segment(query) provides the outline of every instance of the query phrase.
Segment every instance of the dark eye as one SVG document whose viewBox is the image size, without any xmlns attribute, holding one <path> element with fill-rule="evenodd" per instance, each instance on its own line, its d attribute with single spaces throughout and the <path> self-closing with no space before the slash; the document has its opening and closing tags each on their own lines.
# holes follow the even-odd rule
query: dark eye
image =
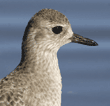
<svg viewBox="0 0 110 106">
<path fill-rule="evenodd" d="M 53 27 L 52 30 L 55 34 L 60 34 L 58 33 L 62 32 L 62 27 L 60 26 L 55 26 L 57 27 Z"/>
</svg>

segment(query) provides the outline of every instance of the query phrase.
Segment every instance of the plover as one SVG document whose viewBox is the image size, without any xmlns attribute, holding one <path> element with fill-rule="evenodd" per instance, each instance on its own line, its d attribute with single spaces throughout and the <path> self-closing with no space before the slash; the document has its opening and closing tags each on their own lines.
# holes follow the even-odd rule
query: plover
<svg viewBox="0 0 110 106">
<path fill-rule="evenodd" d="M 25 30 L 23 38 L 22 47 L 22 57 L 20 62 L 18 66 L 8 75 L 2 79 L 1 78 L 0 85 L 0 106 L 61 106 L 62 80 L 62 79 L 59 68 L 57 56 L 57 52 L 61 46 L 71 42 L 80 43 L 85 45 L 94 46 L 98 45 L 96 42 L 88 38 L 85 38 L 73 32 L 70 24 L 66 16 L 59 12 L 55 10 L 51 9 L 42 9 L 31 18 Z"/>
</svg>

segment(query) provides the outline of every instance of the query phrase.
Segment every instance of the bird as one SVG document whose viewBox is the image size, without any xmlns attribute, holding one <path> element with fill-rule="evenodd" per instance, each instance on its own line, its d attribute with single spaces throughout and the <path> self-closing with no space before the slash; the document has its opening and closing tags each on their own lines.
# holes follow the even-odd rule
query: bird
<svg viewBox="0 0 110 106">
<path fill-rule="evenodd" d="M 29 21 L 25 29 L 22 41 L 22 45 L 21 49 L 22 49 L 20 62 L 16 68 L 10 73 L 7 76 L 0 80 L 0 106 L 61 106 L 62 83 L 62 79 L 60 71 L 57 57 L 57 53 L 60 48 L 61 47 L 66 44 L 71 43 L 77 43 L 89 46 L 96 46 L 99 44 L 93 40 L 88 38 L 84 38 L 84 37 L 77 34 L 72 31 L 71 25 L 69 21 L 65 15 L 58 11 L 53 9 L 44 8 L 36 13 Z"/>
</svg>

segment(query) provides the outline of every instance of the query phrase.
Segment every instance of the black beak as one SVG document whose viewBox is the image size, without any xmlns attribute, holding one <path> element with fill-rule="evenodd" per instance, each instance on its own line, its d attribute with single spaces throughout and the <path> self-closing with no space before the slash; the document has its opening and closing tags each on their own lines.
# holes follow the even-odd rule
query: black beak
<svg viewBox="0 0 110 106">
<path fill-rule="evenodd" d="M 90 46 L 97 46 L 98 44 L 98 43 L 91 39 L 87 38 L 85 38 L 79 35 L 74 33 L 72 37 L 70 38 L 72 42 L 77 43 L 78 43 Z"/>
</svg>

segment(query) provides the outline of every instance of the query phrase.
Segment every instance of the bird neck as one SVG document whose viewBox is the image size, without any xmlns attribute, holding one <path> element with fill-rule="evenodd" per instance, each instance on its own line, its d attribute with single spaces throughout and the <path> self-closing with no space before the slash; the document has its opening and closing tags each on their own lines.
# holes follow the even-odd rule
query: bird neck
<svg viewBox="0 0 110 106">
<path fill-rule="evenodd" d="M 28 48 L 27 52 L 24 52 L 26 53 L 21 56 L 23 56 L 23 60 L 22 58 L 21 61 L 19 65 L 20 66 L 26 70 L 22 70 L 24 71 L 32 74 L 33 73 L 34 75 L 43 74 L 48 74 L 48 77 L 51 77 L 55 79 L 55 81 L 61 81 L 61 76 L 58 63 L 57 54 L 57 53 L 50 51 L 45 49 L 44 51 L 43 47 L 42 49 L 40 45 L 35 46 L 37 47 L 31 47 L 30 49 Z"/>
</svg>

